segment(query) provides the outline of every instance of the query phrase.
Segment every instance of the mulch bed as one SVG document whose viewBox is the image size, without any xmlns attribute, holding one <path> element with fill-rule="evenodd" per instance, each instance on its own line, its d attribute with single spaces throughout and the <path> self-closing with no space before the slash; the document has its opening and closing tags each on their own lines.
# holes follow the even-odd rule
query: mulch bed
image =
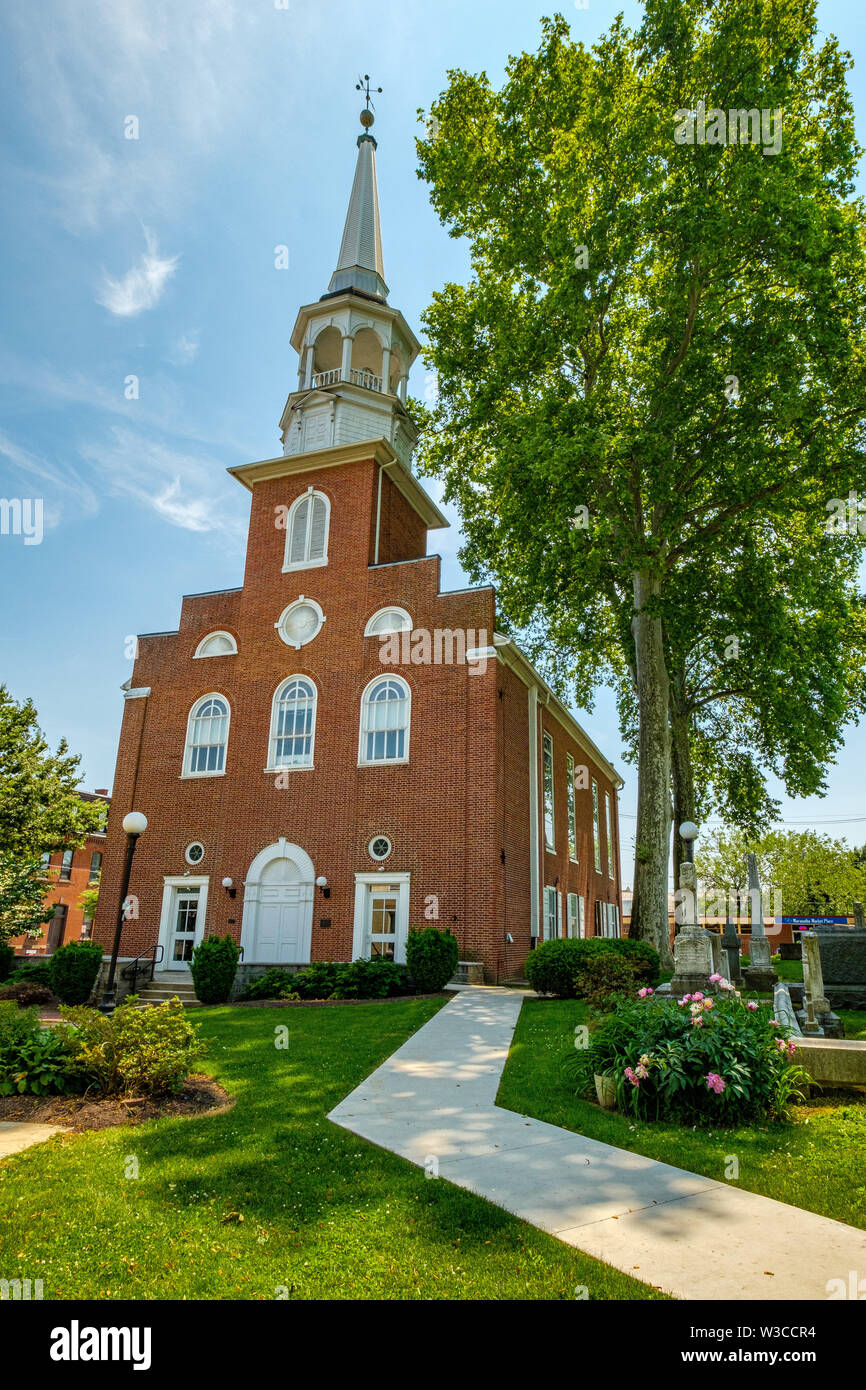
<svg viewBox="0 0 866 1390">
<path fill-rule="evenodd" d="M 100 1098 L 85 1096 L 36 1096 L 30 1095 L 0 1096 L 0 1121 L 23 1121 L 64 1126 L 76 1132 L 103 1129 L 120 1125 L 135 1125 L 154 1119 L 170 1116 L 186 1116 L 228 1110 L 235 1101 L 213 1078 L 202 1075 L 190 1075 L 181 1093 L 157 1098 Z"/>
<path fill-rule="evenodd" d="M 279 998 L 267 1000 L 246 1000 L 233 1002 L 230 1007 L 269 1008 L 285 1007 L 290 1008 L 319 1007 L 337 1005 L 362 1005 L 403 1002 L 410 1000 L 448 998 L 452 997 L 453 991 L 443 990 L 435 993 L 392 996 L 387 998 L 355 999 L 288 1000 Z"/>
</svg>

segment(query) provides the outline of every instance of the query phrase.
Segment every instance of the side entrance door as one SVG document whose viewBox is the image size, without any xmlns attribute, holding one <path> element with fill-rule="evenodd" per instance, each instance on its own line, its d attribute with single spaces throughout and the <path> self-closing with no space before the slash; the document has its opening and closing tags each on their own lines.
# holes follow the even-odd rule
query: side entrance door
<svg viewBox="0 0 866 1390">
<path fill-rule="evenodd" d="M 163 948 L 162 958 L 156 966 L 156 970 L 177 971 L 189 971 L 194 949 L 204 936 L 205 915 L 208 883 L 207 879 L 183 878 L 165 880 L 160 931 L 160 943 Z"/>
</svg>

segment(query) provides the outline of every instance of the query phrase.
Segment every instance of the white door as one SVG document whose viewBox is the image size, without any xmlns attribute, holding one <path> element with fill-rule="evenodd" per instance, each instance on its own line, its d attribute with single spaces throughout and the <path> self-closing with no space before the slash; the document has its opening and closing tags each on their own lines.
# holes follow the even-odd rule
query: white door
<svg viewBox="0 0 866 1390">
<path fill-rule="evenodd" d="M 298 866 L 290 858 L 276 858 L 266 865 L 262 873 L 258 893 L 255 933 L 252 954 L 245 959 L 261 962 L 285 963 L 306 963 L 309 959 L 310 948 L 309 931 L 309 894 L 304 890 Z"/>
<path fill-rule="evenodd" d="M 377 874 L 356 874 L 355 922 L 353 940 L 353 958 L 379 958 L 405 963 L 409 915 L 409 874 L 403 873 L 385 877 Z"/>
<path fill-rule="evenodd" d="M 194 949 L 203 938 L 204 931 L 207 882 L 191 882 L 183 880 L 170 882 L 165 884 L 160 942 L 163 946 L 162 958 L 157 965 L 157 969 L 170 971 L 189 970 Z"/>
</svg>

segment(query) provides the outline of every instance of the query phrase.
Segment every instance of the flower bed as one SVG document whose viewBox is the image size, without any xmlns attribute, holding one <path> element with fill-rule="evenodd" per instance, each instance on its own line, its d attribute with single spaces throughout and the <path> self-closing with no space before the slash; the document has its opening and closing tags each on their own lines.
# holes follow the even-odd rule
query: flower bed
<svg viewBox="0 0 866 1390">
<path fill-rule="evenodd" d="M 794 1100 L 802 1099 L 809 1076 L 791 1060 L 796 1045 L 774 1018 L 770 1006 L 745 999 L 728 982 L 715 975 L 710 981 L 720 990 L 715 996 L 699 991 L 676 1000 L 657 999 L 649 987 L 642 988 L 634 998 L 620 1002 L 589 1036 L 587 1047 L 579 1048 L 574 1063 L 580 1094 L 591 1095 L 596 1075 L 613 1077 L 618 1107 L 644 1119 L 674 1119 L 720 1124 L 760 1118 L 785 1119 Z"/>
</svg>

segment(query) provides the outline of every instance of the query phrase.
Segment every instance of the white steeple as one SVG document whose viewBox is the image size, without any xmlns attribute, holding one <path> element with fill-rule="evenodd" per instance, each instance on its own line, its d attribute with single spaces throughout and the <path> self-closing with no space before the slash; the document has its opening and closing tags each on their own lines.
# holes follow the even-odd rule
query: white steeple
<svg viewBox="0 0 866 1390">
<path fill-rule="evenodd" d="M 368 128 L 357 138 L 358 154 L 354 178 L 337 265 L 329 285 L 329 293 L 352 288 L 387 300 L 388 289 L 384 277 L 375 157 L 377 142 L 367 131 L 373 119 L 372 112 L 364 111 L 361 122 Z"/>
<path fill-rule="evenodd" d="M 407 407 L 408 377 L 421 346 L 400 311 L 389 305 L 384 274 L 375 163 L 376 142 L 368 131 L 374 120 L 369 104 L 361 113 L 362 134 L 357 138 L 357 161 L 337 266 L 325 295 L 300 309 L 290 341 L 299 354 L 298 388 L 290 393 L 279 425 L 284 455 L 300 455 L 366 440 L 384 440 L 408 469 L 417 433 Z"/>
</svg>

